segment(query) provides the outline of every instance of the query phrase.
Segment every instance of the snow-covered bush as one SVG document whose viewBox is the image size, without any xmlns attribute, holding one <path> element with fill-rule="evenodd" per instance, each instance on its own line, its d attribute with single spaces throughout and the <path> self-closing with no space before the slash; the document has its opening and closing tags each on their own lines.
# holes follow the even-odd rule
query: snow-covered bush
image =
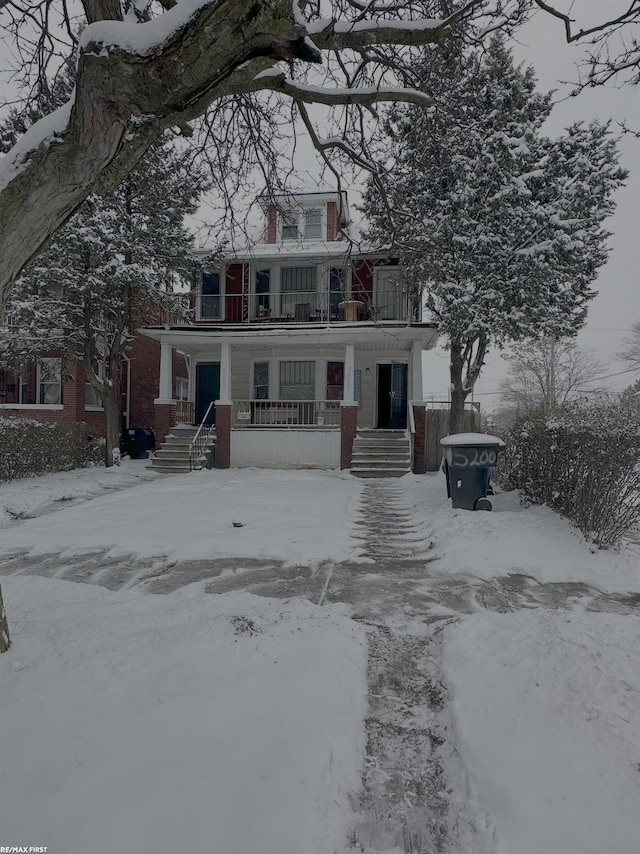
<svg viewBox="0 0 640 854">
<path fill-rule="evenodd" d="M 640 518 L 640 420 L 632 418 L 626 408 L 599 405 L 588 407 L 574 407 L 552 416 L 544 413 L 534 414 L 517 421 L 505 437 L 507 447 L 501 456 L 495 476 L 504 488 L 520 489 L 531 502 L 547 505 L 573 521 L 581 531 L 601 547 L 613 546 Z"/>
<path fill-rule="evenodd" d="M 43 423 L 30 419 L 0 419 L 0 481 L 10 480 L 32 475 L 65 470 L 97 464 L 101 458 L 100 441 L 94 438 L 88 425 L 82 424 Z"/>
</svg>

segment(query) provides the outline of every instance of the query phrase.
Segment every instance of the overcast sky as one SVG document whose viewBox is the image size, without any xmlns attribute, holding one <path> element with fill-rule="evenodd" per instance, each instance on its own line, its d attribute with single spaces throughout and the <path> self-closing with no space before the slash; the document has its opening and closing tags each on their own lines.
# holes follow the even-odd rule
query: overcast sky
<svg viewBox="0 0 640 854">
<path fill-rule="evenodd" d="M 594 288 L 599 294 L 591 303 L 587 325 L 578 338 L 579 346 L 592 349 L 600 359 L 610 364 L 604 374 L 613 374 L 625 370 L 625 365 L 615 360 L 615 353 L 621 349 L 622 340 L 633 322 L 640 319 L 640 288 L 638 282 L 638 268 L 640 264 L 640 239 L 638 231 L 640 220 L 640 141 L 627 133 L 621 143 L 621 165 L 630 171 L 627 186 L 616 194 L 617 210 L 606 226 L 613 234 L 610 243 L 612 250 L 608 264 L 601 270 Z M 538 13 L 532 22 L 520 34 L 519 43 L 514 45 L 517 58 L 535 67 L 541 92 L 556 89 L 557 104 L 545 128 L 550 135 L 558 135 L 571 121 L 596 119 L 622 121 L 640 131 L 640 116 L 637 105 L 640 92 L 635 87 L 617 88 L 612 86 L 585 91 L 575 98 L 566 98 L 572 87 L 561 82 L 576 79 L 575 64 L 582 54 L 583 48 L 566 43 L 561 22 L 544 13 Z M 491 353 L 485 370 L 476 388 L 475 397 L 488 411 L 498 405 L 497 389 L 506 372 L 504 362 L 497 353 Z M 447 392 L 447 355 L 428 355 L 427 390 L 435 395 Z M 618 7 L 627 7 L 628 3 L 617 0 L 578 0 L 573 5 L 575 12 L 601 16 L 607 13 L 613 15 Z M 611 389 L 623 388 L 630 384 L 637 374 L 628 373 L 610 377 L 602 384 Z M 587 17 L 582 19 L 585 25 L 590 22 Z M 431 391 L 431 376 L 435 387 Z"/>
</svg>

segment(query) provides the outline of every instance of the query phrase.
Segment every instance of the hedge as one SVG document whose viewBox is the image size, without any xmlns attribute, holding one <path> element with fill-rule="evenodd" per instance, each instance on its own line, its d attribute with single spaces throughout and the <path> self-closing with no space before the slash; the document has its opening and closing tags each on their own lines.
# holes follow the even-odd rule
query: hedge
<svg viewBox="0 0 640 854">
<path fill-rule="evenodd" d="M 31 419 L 0 418 L 0 481 L 100 464 L 103 460 L 102 440 L 94 437 L 88 424 L 80 423 L 44 423 Z"/>
<path fill-rule="evenodd" d="M 625 533 L 640 521 L 640 421 L 624 407 L 598 405 L 589 407 L 575 407 L 553 416 L 542 413 L 527 416 L 517 421 L 504 437 L 507 446 L 499 461 L 494 477 L 504 488 L 521 490 L 530 502 L 547 505 L 574 522 L 579 529 L 598 546 L 605 547 L 615 545 Z"/>
</svg>

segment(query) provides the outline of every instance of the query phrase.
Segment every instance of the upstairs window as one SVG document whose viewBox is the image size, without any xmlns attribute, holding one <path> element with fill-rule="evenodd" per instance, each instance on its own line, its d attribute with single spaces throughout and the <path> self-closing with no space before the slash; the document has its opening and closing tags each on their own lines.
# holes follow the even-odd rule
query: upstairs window
<svg viewBox="0 0 640 854">
<path fill-rule="evenodd" d="M 217 272 L 203 272 L 202 276 L 200 310 L 200 319 L 220 319 L 221 315 L 220 280 L 220 274 Z"/>
<path fill-rule="evenodd" d="M 283 241 L 296 240 L 301 237 L 307 240 L 315 240 L 322 239 L 323 235 L 323 212 L 322 208 L 309 208 L 286 211 L 281 214 L 281 237 Z"/>
<path fill-rule="evenodd" d="M 299 235 L 299 223 L 297 214 L 293 212 L 286 212 L 282 214 L 282 240 L 296 240 Z"/>
<path fill-rule="evenodd" d="M 309 240 L 322 238 L 322 210 L 319 208 L 306 210 L 304 212 L 304 237 Z"/>
</svg>

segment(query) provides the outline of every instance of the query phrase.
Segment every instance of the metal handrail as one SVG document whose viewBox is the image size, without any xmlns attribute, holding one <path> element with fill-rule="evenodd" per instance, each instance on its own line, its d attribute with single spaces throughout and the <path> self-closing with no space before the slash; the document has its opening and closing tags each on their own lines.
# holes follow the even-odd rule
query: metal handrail
<svg viewBox="0 0 640 854">
<path fill-rule="evenodd" d="M 205 432 L 205 423 L 211 411 L 216 402 L 212 400 L 209 405 L 192 441 L 189 446 L 189 460 L 190 470 L 194 470 L 199 459 L 203 451 L 214 428 L 214 425 L 210 425 Z"/>
</svg>

